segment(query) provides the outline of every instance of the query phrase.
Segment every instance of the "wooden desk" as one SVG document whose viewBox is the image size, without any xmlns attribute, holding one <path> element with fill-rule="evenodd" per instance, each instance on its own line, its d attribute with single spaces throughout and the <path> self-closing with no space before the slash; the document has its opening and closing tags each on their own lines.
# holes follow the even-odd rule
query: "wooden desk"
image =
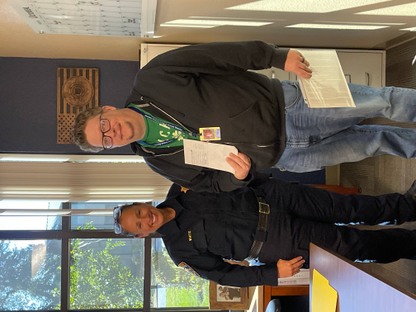
<svg viewBox="0 0 416 312">
<path fill-rule="evenodd" d="M 310 267 L 311 271 L 315 269 L 328 279 L 331 285 L 338 293 L 338 312 L 364 312 L 375 311 L 379 312 L 412 311 L 416 311 L 416 296 L 405 293 L 368 273 L 364 271 L 355 263 L 328 250 L 319 247 L 310 243 Z"/>
<path fill-rule="evenodd" d="M 249 293 L 250 295 L 250 301 L 251 303 L 248 312 L 264 312 L 267 306 L 271 300 L 273 296 L 298 296 L 309 295 L 309 285 L 285 285 L 283 286 L 262 286 L 250 287 Z"/>
<path fill-rule="evenodd" d="M 264 307 L 267 307 L 268 303 L 269 303 L 272 297 L 279 296 L 298 296 L 309 295 L 309 285 L 286 285 L 282 286 L 263 286 L 263 303 Z"/>
</svg>

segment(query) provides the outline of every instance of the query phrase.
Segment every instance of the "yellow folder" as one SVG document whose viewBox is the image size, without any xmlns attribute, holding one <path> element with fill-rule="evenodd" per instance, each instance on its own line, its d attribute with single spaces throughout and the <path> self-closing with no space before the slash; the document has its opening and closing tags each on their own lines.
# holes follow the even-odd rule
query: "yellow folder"
<svg viewBox="0 0 416 312">
<path fill-rule="evenodd" d="M 337 303 L 338 295 L 336 290 L 330 285 L 328 280 L 324 276 L 314 269 L 312 279 L 312 307 L 311 312 L 335 312 L 337 308 Z"/>
</svg>

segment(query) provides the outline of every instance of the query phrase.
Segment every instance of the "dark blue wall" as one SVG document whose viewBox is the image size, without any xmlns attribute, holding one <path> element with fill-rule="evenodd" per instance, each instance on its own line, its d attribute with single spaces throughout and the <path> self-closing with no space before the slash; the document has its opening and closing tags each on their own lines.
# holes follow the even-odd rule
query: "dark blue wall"
<svg viewBox="0 0 416 312">
<path fill-rule="evenodd" d="M 138 62 L 132 61 L 112 61 L 90 60 L 61 59 L 12 58 L 0 57 L 0 153 L 65 154 L 83 154 L 78 147 L 72 144 L 56 144 L 57 123 L 56 98 L 57 86 L 56 75 L 58 67 L 95 67 L 99 68 L 100 83 L 99 88 L 99 101 L 101 105 L 111 105 L 122 108 L 132 86 L 135 74 L 138 69 Z M 297 174 L 272 170 L 275 177 L 290 181 L 308 183 L 325 183 L 325 170 L 306 174 Z M 131 154 L 130 147 L 125 147 L 103 152 L 107 154 Z"/>
<path fill-rule="evenodd" d="M 135 61 L 113 61 L 91 60 L 61 59 L 14 58 L 0 57 L 0 153 L 34 153 L 57 154 L 82 154 L 79 148 L 71 144 L 56 144 L 57 123 L 56 98 L 57 86 L 56 75 L 58 67 L 95 67 L 99 69 L 100 82 L 99 89 L 99 101 L 101 105 L 105 104 L 122 107 L 130 91 L 139 63 Z M 130 149 L 126 147 L 122 149 L 118 149 L 105 153 L 120 154 L 130 154 Z"/>
</svg>

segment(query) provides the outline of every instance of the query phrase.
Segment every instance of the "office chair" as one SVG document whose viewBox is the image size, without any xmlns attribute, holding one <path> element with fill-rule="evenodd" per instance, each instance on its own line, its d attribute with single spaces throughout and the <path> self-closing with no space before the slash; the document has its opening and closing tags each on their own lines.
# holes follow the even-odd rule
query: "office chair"
<svg viewBox="0 0 416 312">
<path fill-rule="evenodd" d="M 280 300 L 278 299 L 272 299 L 267 306 L 265 312 L 282 312 Z"/>
</svg>

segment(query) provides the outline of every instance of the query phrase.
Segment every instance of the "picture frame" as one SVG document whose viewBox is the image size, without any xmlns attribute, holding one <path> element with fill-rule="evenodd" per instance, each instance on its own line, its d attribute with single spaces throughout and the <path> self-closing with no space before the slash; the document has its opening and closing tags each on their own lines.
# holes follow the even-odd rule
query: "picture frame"
<svg viewBox="0 0 416 312">
<path fill-rule="evenodd" d="M 239 287 L 223 285 L 210 281 L 209 286 L 210 305 L 210 309 L 239 309 L 246 310 L 250 307 L 249 296 L 249 292 L 247 287 Z"/>
</svg>

